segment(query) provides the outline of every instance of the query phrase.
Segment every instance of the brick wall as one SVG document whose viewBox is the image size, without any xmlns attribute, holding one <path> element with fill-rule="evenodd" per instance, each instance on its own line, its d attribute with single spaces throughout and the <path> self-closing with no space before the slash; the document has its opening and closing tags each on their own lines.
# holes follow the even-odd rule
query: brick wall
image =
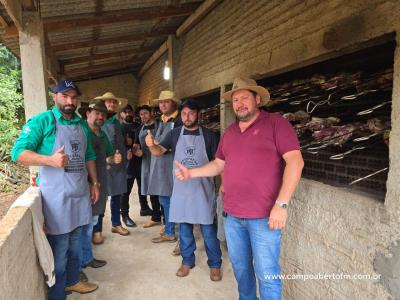
<svg viewBox="0 0 400 300">
<path fill-rule="evenodd" d="M 165 53 L 150 67 L 140 79 L 139 92 L 139 103 L 144 104 L 149 104 L 154 99 L 158 98 L 161 91 L 169 88 L 169 82 L 163 79 L 163 71 L 165 64 L 166 59 L 167 61 L 167 53 Z"/>
<path fill-rule="evenodd" d="M 77 83 L 82 93 L 81 99 L 85 100 L 89 100 L 95 97 L 103 94 L 107 92 L 112 92 L 115 96 L 123 98 L 127 98 L 131 104 L 137 103 L 138 97 L 138 81 L 133 75 L 129 74 L 123 74 L 125 75 L 120 75 L 108 77 L 92 80 L 79 82 Z"/>
<path fill-rule="evenodd" d="M 235 77 L 243 75 L 259 78 L 280 73 L 340 55 L 357 48 L 362 44 L 391 32 L 399 31 L 400 25 L 400 6 L 398 1 L 378 0 L 330 0 L 242 1 L 237 0 L 222 2 L 179 41 L 174 85 L 178 94 L 185 97 L 211 90 L 232 82 Z M 284 299 L 400 299 L 400 247 L 396 246 L 400 241 L 400 149 L 400 103 L 400 56 L 398 48 L 395 55 L 391 142 L 390 147 L 390 169 L 387 186 L 387 195 L 384 203 L 310 180 L 302 180 L 289 212 L 289 223 L 283 234 L 281 263 L 283 274 L 301 274 L 332 273 L 382 275 L 380 280 L 289 280 L 284 282 Z M 144 74 L 139 89 L 149 95 L 151 88 L 149 79 L 156 70 L 161 74 L 160 65 L 154 65 Z M 153 93 L 160 87 L 155 85 Z"/>
</svg>

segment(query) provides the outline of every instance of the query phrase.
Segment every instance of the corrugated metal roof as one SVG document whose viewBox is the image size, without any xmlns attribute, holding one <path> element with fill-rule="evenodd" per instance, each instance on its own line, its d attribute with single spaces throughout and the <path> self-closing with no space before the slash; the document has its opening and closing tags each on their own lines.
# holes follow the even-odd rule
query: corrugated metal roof
<svg viewBox="0 0 400 300">
<path fill-rule="evenodd" d="M 167 40 L 168 34 L 173 34 L 184 21 L 203 1 L 199 0 L 99 0 L 39 0 L 39 11 L 44 23 L 44 30 L 55 58 L 60 64 L 66 75 L 74 74 L 73 70 L 79 70 L 80 78 L 85 75 L 89 78 L 93 72 L 103 69 L 105 77 L 108 69 L 115 73 L 114 64 L 128 67 L 126 62 L 131 63 L 133 69 L 139 69 L 150 56 L 163 42 Z M 6 36 L 4 28 L 0 27 L 0 39 L 9 49 L 19 56 L 18 36 Z M 3 6 L 0 3 L 0 14 L 7 23 L 14 25 Z M 134 63 L 131 59 L 136 59 L 138 63 Z"/>
</svg>

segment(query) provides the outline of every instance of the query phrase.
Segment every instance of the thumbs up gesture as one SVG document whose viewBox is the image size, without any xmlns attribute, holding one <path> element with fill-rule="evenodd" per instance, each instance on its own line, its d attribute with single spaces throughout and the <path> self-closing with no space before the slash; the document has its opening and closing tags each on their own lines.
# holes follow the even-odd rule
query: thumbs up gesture
<svg viewBox="0 0 400 300">
<path fill-rule="evenodd" d="M 147 130 L 147 134 L 145 138 L 145 142 L 146 144 L 149 148 L 154 146 L 155 145 L 154 138 L 150 130 Z"/>
<path fill-rule="evenodd" d="M 64 153 L 65 146 L 63 145 L 57 150 L 56 150 L 54 154 L 50 156 L 50 160 L 49 165 L 53 167 L 60 168 L 62 168 L 68 165 L 69 159 L 68 155 Z"/>
<path fill-rule="evenodd" d="M 115 151 L 114 158 L 114 163 L 117 164 L 121 163 L 122 159 L 122 155 L 120 153 L 118 149 Z"/>
<path fill-rule="evenodd" d="M 185 181 L 191 178 L 190 171 L 190 170 L 183 165 L 177 161 L 175 160 L 174 162 L 177 168 L 175 171 L 175 174 L 178 179 L 182 181 Z"/>
</svg>

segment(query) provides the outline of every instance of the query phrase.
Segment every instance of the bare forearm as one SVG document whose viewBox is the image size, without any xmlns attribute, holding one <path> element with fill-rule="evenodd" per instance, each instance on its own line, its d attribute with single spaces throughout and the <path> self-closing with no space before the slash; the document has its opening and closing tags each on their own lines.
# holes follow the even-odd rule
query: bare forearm
<svg viewBox="0 0 400 300">
<path fill-rule="evenodd" d="M 190 174 L 190 177 L 211 177 L 219 175 L 223 170 L 224 168 L 224 161 L 217 159 L 216 159 L 200 167 L 192 169 L 189 170 Z"/>
<path fill-rule="evenodd" d="M 90 161 L 86 161 L 86 165 L 90 181 L 92 183 L 98 182 L 97 174 L 96 169 L 96 165 L 94 160 L 88 160 Z"/>
<path fill-rule="evenodd" d="M 304 165 L 303 160 L 297 160 L 286 164 L 284 171 L 282 184 L 277 200 L 289 203 L 290 200 L 300 180 L 302 171 Z"/>
<path fill-rule="evenodd" d="M 51 156 L 43 155 L 34 152 L 30 150 L 24 150 L 19 156 L 17 161 L 22 164 L 28 166 L 50 166 L 51 164 L 50 165 Z"/>
</svg>

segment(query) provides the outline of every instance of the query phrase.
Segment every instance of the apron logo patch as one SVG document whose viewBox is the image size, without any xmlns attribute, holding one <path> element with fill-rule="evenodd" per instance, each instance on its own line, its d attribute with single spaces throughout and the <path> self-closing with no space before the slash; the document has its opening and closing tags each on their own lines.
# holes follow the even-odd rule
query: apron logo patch
<svg viewBox="0 0 400 300">
<path fill-rule="evenodd" d="M 79 151 L 80 146 L 80 142 L 77 140 L 74 140 L 70 141 L 72 151 L 75 153 Z"/>
<path fill-rule="evenodd" d="M 191 147 L 186 147 L 185 152 L 186 156 L 192 157 L 193 155 L 194 157 L 195 151 L 195 147 L 193 146 L 189 146 Z"/>
</svg>

